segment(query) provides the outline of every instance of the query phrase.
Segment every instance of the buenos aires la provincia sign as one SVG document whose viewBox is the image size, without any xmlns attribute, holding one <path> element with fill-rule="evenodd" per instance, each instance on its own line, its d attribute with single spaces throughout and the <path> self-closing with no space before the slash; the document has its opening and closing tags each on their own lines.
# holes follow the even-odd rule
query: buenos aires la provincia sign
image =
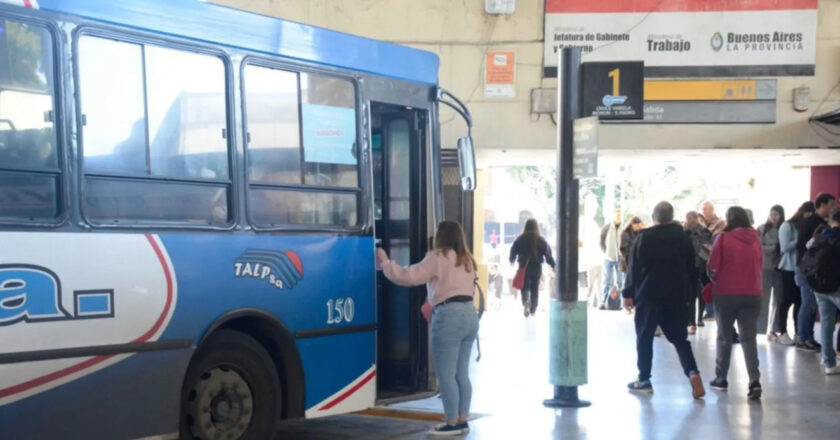
<svg viewBox="0 0 840 440">
<path fill-rule="evenodd" d="M 546 0 L 544 77 L 556 76 L 557 50 L 566 47 L 582 48 L 583 62 L 644 60 L 646 77 L 724 77 L 813 75 L 815 70 L 817 35 L 817 0 L 756 0 L 744 1 L 722 0 Z"/>
</svg>

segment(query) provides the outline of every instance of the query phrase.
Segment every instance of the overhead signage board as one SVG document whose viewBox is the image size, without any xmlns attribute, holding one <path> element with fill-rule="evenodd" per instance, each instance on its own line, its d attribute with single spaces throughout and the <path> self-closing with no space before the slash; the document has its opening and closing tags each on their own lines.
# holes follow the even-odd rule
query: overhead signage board
<svg viewBox="0 0 840 440">
<path fill-rule="evenodd" d="M 583 62 L 616 60 L 644 60 L 646 77 L 713 77 L 814 75 L 815 69 L 818 19 L 817 0 L 752 0 L 746 1 L 700 0 L 545 0 L 544 77 L 556 77 L 557 51 L 565 46 L 582 48 Z"/>
<path fill-rule="evenodd" d="M 597 177 L 598 166 L 598 133 L 599 121 L 597 117 L 593 116 L 583 118 L 575 119 L 573 125 L 573 177 L 576 179 Z"/>
<path fill-rule="evenodd" d="M 582 69 L 583 95 L 583 115 L 597 116 L 603 120 L 643 119 L 644 82 L 644 63 L 631 61 L 629 62 L 588 62 L 583 64 Z"/>
</svg>

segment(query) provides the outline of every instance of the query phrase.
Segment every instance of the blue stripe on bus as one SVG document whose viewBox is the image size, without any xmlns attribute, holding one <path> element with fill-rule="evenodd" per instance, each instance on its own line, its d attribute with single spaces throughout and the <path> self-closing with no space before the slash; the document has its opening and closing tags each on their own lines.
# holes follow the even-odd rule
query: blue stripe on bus
<svg viewBox="0 0 840 440">
<path fill-rule="evenodd" d="M 434 85 L 438 82 L 439 57 L 429 52 L 257 14 L 195 0 L 39 0 L 41 9 L 58 13 L 70 14 L 119 25 L 207 42 L 246 49 L 287 58 Z"/>
</svg>

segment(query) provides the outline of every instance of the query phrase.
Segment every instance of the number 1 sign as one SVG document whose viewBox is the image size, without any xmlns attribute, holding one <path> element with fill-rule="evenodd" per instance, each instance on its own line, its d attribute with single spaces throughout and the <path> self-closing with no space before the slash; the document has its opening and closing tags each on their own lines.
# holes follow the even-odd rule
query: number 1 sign
<svg viewBox="0 0 840 440">
<path fill-rule="evenodd" d="M 644 71 L 644 62 L 590 62 L 583 64 L 582 71 L 583 93 L 583 116 L 597 116 L 602 120 L 643 119 Z"/>
</svg>

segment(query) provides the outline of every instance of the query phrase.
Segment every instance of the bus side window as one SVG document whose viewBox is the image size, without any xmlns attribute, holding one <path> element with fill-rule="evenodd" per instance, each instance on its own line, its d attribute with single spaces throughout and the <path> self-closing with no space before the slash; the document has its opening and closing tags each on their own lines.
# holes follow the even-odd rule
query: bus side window
<svg viewBox="0 0 840 440">
<path fill-rule="evenodd" d="M 54 221 L 60 214 L 61 175 L 55 126 L 55 88 L 53 58 L 53 37 L 47 29 L 40 26 L 10 19 L 0 19 L 0 99 L 0 218 L 13 222 L 26 221 Z"/>
<path fill-rule="evenodd" d="M 357 142 L 355 87 L 351 81 L 317 74 L 299 73 L 254 65 L 245 65 L 243 76 L 247 129 L 248 206 L 251 220 L 257 228 L 275 228 L 289 225 L 334 226 L 350 228 L 358 225 L 359 181 Z"/>
<path fill-rule="evenodd" d="M 177 222 L 200 226 L 223 227 L 232 221 L 230 206 L 231 188 L 228 138 L 223 134 L 228 130 L 225 63 L 217 56 L 145 44 L 132 43 L 91 36 L 81 36 L 78 45 L 79 88 L 81 97 L 81 111 L 85 120 L 82 139 L 86 193 L 83 208 L 88 219 L 96 224 Z"/>
</svg>

